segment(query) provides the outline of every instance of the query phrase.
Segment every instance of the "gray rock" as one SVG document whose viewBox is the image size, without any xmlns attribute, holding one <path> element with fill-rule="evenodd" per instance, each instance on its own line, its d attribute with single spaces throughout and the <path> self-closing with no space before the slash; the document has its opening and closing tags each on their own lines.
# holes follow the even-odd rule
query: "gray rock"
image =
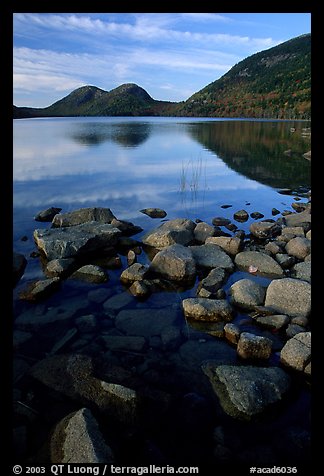
<svg viewBox="0 0 324 476">
<path fill-rule="evenodd" d="M 159 208 L 148 208 L 140 210 L 140 212 L 147 215 L 152 218 L 164 218 L 167 214 L 165 211 Z"/>
<path fill-rule="evenodd" d="M 84 224 L 64 228 L 38 229 L 34 230 L 34 237 L 36 244 L 40 251 L 44 253 L 47 259 L 50 260 L 61 258 L 68 258 L 81 256 L 90 253 L 96 252 L 115 245 L 121 233 L 118 229 L 109 224 L 103 224 L 95 222 L 89 222 Z"/>
<path fill-rule="evenodd" d="M 31 283 L 22 291 L 19 294 L 20 299 L 31 301 L 37 301 L 43 299 L 45 299 L 53 293 L 58 290 L 61 283 L 59 277 L 49 278 L 50 279 L 41 280 Z"/>
<path fill-rule="evenodd" d="M 121 274 L 120 278 L 121 282 L 125 283 L 126 284 L 130 284 L 134 282 L 135 281 L 140 281 L 144 279 L 146 274 L 147 274 L 149 268 L 146 266 L 140 263 L 134 263 L 123 271 Z"/>
<path fill-rule="evenodd" d="M 83 408 L 68 415 L 57 424 L 51 437 L 50 446 L 50 455 L 51 463 L 57 464 L 62 463 L 94 464 L 99 463 L 113 463 L 114 457 L 111 448 L 107 446 L 101 433 L 97 422 L 93 416 L 90 410 L 86 408 Z"/>
<path fill-rule="evenodd" d="M 306 232 L 309 230 L 311 223 L 311 213 L 307 210 L 304 211 L 299 213 L 292 213 L 288 215 L 286 215 L 284 219 L 287 226 L 292 227 L 301 226 Z"/>
<path fill-rule="evenodd" d="M 13 286 L 17 286 L 16 285 L 23 275 L 27 264 L 27 261 L 24 255 L 14 252 L 13 253 Z"/>
<path fill-rule="evenodd" d="M 225 226 L 230 224 L 231 222 L 232 221 L 224 217 L 214 217 L 212 220 L 212 224 L 216 226 Z"/>
<path fill-rule="evenodd" d="M 232 308 L 230 304 L 225 300 L 218 300 L 202 298 L 187 298 L 182 301 L 183 310 L 186 318 L 201 321 L 230 321 L 234 318 L 234 313 Z"/>
<path fill-rule="evenodd" d="M 311 261 L 306 261 L 308 262 L 301 262 L 294 265 L 291 270 L 291 277 L 309 282 L 310 284 L 311 282 Z"/>
<path fill-rule="evenodd" d="M 241 332 L 237 347 L 237 352 L 240 357 L 244 359 L 267 359 L 270 357 L 272 349 L 272 341 L 265 337 L 255 335 L 248 332 Z"/>
<path fill-rule="evenodd" d="M 75 259 L 73 258 L 67 258 L 63 259 L 55 259 L 48 262 L 45 269 L 45 274 L 50 277 L 61 277 L 61 278 L 65 277 L 72 272 L 72 271 L 75 267 Z"/>
<path fill-rule="evenodd" d="M 164 223 L 157 228 L 148 232 L 142 239 L 143 243 L 158 249 L 162 249 L 168 246 L 175 244 L 187 245 L 194 240 L 194 229 L 196 225 L 194 222 L 188 219 L 183 219 L 179 218 Z"/>
<path fill-rule="evenodd" d="M 238 281 L 233 284 L 230 288 L 231 300 L 232 304 L 234 304 L 242 308 L 247 309 L 254 309 L 256 306 L 263 305 L 266 291 L 264 287 L 252 280 L 246 278 Z"/>
<path fill-rule="evenodd" d="M 194 230 L 194 237 L 197 242 L 202 243 L 200 244 L 205 243 L 206 239 L 215 236 L 217 232 L 216 228 L 204 222 L 199 222 L 196 226 Z"/>
<path fill-rule="evenodd" d="M 239 269 L 244 271 L 248 271 L 251 265 L 257 268 L 256 274 L 259 274 L 265 276 L 278 278 L 284 276 L 283 271 L 281 267 L 273 258 L 266 254 L 261 252 L 255 251 L 244 251 L 237 254 L 235 258 L 235 263 Z"/>
<path fill-rule="evenodd" d="M 215 237 L 207 238 L 205 243 L 208 244 L 214 244 L 220 246 L 224 251 L 230 255 L 234 255 L 234 256 L 239 252 L 240 252 L 243 245 L 243 244 L 242 240 L 238 237 L 227 237 L 222 236 L 218 237 Z"/>
<path fill-rule="evenodd" d="M 281 232 L 281 227 L 278 223 L 274 222 L 263 221 L 261 222 L 253 222 L 250 226 L 250 232 L 255 236 L 260 239 L 263 239 L 272 238 L 277 235 Z"/>
<path fill-rule="evenodd" d="M 216 365 L 211 362 L 203 365 L 203 370 L 208 377 L 220 401 L 222 407 L 226 413 L 235 418 L 247 420 L 259 415 L 274 404 L 279 402 L 290 387 L 290 378 L 281 368 L 275 367 L 236 366 L 230 365 Z"/>
<path fill-rule="evenodd" d="M 128 221 L 118 220 L 114 217 L 111 221 L 111 225 L 121 231 L 121 233 L 127 237 L 129 237 L 142 231 L 144 230 L 140 227 Z"/>
<path fill-rule="evenodd" d="M 293 227 L 285 226 L 284 228 L 283 226 L 281 233 L 283 235 L 287 235 L 285 234 L 291 235 L 305 237 L 305 232 L 303 228 L 304 227 L 298 226 Z"/>
<path fill-rule="evenodd" d="M 264 217 L 264 215 L 262 213 L 258 212 L 253 212 L 250 214 L 251 218 L 256 219 L 260 219 Z"/>
<path fill-rule="evenodd" d="M 311 251 L 311 241 L 309 240 L 305 237 L 297 236 L 289 241 L 286 246 L 286 250 L 289 255 L 294 256 L 299 259 L 304 259 Z"/>
<path fill-rule="evenodd" d="M 227 272 L 222 268 L 214 268 L 209 272 L 207 276 L 200 281 L 197 287 L 197 294 L 201 297 L 205 297 L 200 294 L 205 291 L 209 292 L 209 296 L 215 295 L 220 289 L 224 283 L 227 277 Z"/>
<path fill-rule="evenodd" d="M 289 316 L 301 316 L 308 317 L 311 311 L 311 285 L 307 282 L 292 278 L 285 278 L 278 280 L 273 280 L 268 286 L 266 294 L 265 305 L 273 308 L 276 312 L 288 315 Z"/>
<path fill-rule="evenodd" d="M 107 299 L 103 304 L 104 309 L 108 311 L 112 310 L 114 311 L 118 311 L 126 306 L 132 302 L 133 302 L 134 298 L 127 292 L 124 292 L 117 294 Z"/>
<path fill-rule="evenodd" d="M 287 326 L 286 333 L 286 335 L 289 339 L 301 332 L 305 332 L 305 328 L 304 327 L 297 324 L 291 323 Z"/>
<path fill-rule="evenodd" d="M 84 315 L 79 317 L 75 320 L 75 324 L 79 331 L 85 333 L 91 332 L 96 328 L 97 324 L 96 317 L 92 314 L 88 314 L 90 315 Z"/>
<path fill-rule="evenodd" d="M 233 216 L 234 219 L 239 222 L 244 222 L 248 220 L 249 216 L 248 212 L 245 210 L 240 210 L 236 212 L 235 212 Z"/>
<path fill-rule="evenodd" d="M 290 321 L 289 317 L 283 314 L 274 314 L 276 315 L 260 316 L 256 318 L 256 322 L 263 327 L 271 329 L 276 329 L 278 330 L 288 325 L 289 321 Z"/>
<path fill-rule="evenodd" d="M 37 213 L 35 217 L 34 216 L 35 221 L 44 222 L 51 222 L 56 214 L 61 213 L 59 212 L 63 209 L 62 208 L 50 207 L 50 208 L 43 210 Z"/>
<path fill-rule="evenodd" d="M 283 269 L 288 269 L 292 267 L 296 262 L 296 258 L 285 253 L 278 253 L 275 255 L 275 259 L 278 263 Z"/>
<path fill-rule="evenodd" d="M 71 276 L 71 278 L 76 279 L 80 279 L 88 282 L 95 283 L 103 283 L 108 281 L 108 276 L 104 270 L 98 266 L 94 265 L 84 265 L 75 271 Z"/>
<path fill-rule="evenodd" d="M 145 282 L 141 280 L 142 281 L 134 281 L 128 290 L 132 295 L 139 298 L 143 298 L 147 297 L 150 293 L 151 291 L 150 289 Z"/>
<path fill-rule="evenodd" d="M 53 217 L 52 223 L 53 227 L 68 227 L 82 224 L 88 222 L 93 222 L 93 221 L 104 224 L 109 224 L 115 217 L 109 208 L 103 208 L 99 207 L 93 208 L 83 208 L 66 213 L 62 214 L 58 214 Z"/>
<path fill-rule="evenodd" d="M 164 249 L 158 252 L 153 259 L 149 267 L 150 272 L 172 281 L 185 282 L 190 282 L 195 278 L 196 272 L 196 266 L 194 258 L 190 248 L 185 247 L 179 244 L 175 244 Z"/>
<path fill-rule="evenodd" d="M 297 334 L 286 342 L 280 353 L 280 359 L 282 364 L 287 366 L 298 371 L 304 371 L 306 367 L 309 363 L 311 359 L 311 332 L 302 332 Z"/>
<path fill-rule="evenodd" d="M 232 323 L 226 323 L 224 327 L 224 334 L 226 339 L 233 344 L 237 344 L 239 340 L 240 334 L 241 332 L 238 326 Z"/>
<path fill-rule="evenodd" d="M 127 264 L 130 266 L 137 262 L 137 256 L 134 250 L 129 250 L 127 254 Z"/>
<path fill-rule="evenodd" d="M 210 269 L 217 268 L 217 267 L 224 268 L 226 271 L 231 272 L 234 270 L 234 265 L 232 259 L 227 254 L 220 246 L 210 243 L 199 246 L 189 246 L 189 250 L 191 251 L 197 266 L 198 267 Z"/>
</svg>

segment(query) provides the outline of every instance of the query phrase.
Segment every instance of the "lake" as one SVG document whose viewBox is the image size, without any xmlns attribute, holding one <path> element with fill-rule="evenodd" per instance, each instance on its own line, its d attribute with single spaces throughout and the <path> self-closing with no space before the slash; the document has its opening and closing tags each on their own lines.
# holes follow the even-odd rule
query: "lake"
<svg viewBox="0 0 324 476">
<path fill-rule="evenodd" d="M 195 296 L 195 288 L 154 294 L 144 301 L 139 301 L 127 293 L 119 281 L 120 269 L 109 269 L 109 283 L 95 285 L 68 278 L 59 291 L 44 303 L 32 304 L 20 300 L 17 295 L 30 281 L 44 278 L 41 260 L 30 256 L 35 249 L 32 235 L 35 228 L 48 228 L 51 224 L 35 222 L 34 216 L 40 211 L 50 207 L 61 207 L 63 213 L 84 207 L 109 207 L 118 219 L 130 221 L 144 230 L 133 238 L 140 239 L 143 234 L 161 223 L 161 219 L 152 219 L 139 211 L 144 208 L 159 207 L 167 212 L 166 219 L 181 218 L 199 219 L 211 224 L 212 218 L 221 216 L 233 220 L 234 211 L 260 212 L 267 218 L 272 218 L 272 209 L 277 208 L 281 212 L 292 210 L 291 205 L 297 199 L 307 202 L 305 193 L 310 187 L 310 162 L 302 156 L 310 149 L 310 139 L 305 128 L 311 127 L 309 122 L 260 120 L 126 117 L 82 118 L 41 118 L 14 120 L 13 131 L 14 146 L 13 175 L 13 251 L 24 254 L 28 261 L 25 273 L 14 291 L 14 312 L 17 319 L 22 316 L 54 316 L 47 326 L 37 323 L 14 327 L 16 334 L 14 386 L 20 402 L 48 418 L 17 417 L 17 426 L 27 428 L 26 445 L 19 456 L 37 460 L 42 441 L 56 422 L 70 411 L 78 409 L 77 405 L 46 392 L 28 377 L 28 371 L 35 363 L 50 354 L 80 353 L 105 359 L 129 376 L 123 380 L 119 373 L 118 383 L 133 382 L 133 387 L 151 384 L 157 391 L 170 393 L 178 399 L 160 432 L 149 428 L 142 439 L 149 438 L 151 444 L 177 464 L 194 463 L 212 459 L 210 423 L 224 433 L 225 440 L 233 438 L 234 444 L 223 444 L 245 461 L 258 452 L 270 461 L 292 462 L 288 459 L 298 451 L 297 439 L 302 449 L 298 455 L 302 464 L 308 457 L 310 392 L 306 385 L 297 386 L 283 412 L 248 427 L 231 420 L 217 405 L 212 417 L 205 416 L 211 402 L 206 382 L 199 372 L 201 360 L 217 358 L 216 337 L 201 327 L 195 328 L 184 322 L 179 303 L 183 297 Z M 142 352 L 110 351 L 106 344 L 108 336 L 122 334 L 114 319 L 122 311 L 135 310 L 144 322 L 148 315 L 163 311 L 171 318 L 174 335 L 165 337 L 167 344 L 161 344 L 153 326 L 151 331 L 142 323 L 147 346 Z M 119 449 L 120 461 L 127 462 L 129 453 L 137 461 L 146 462 L 144 448 L 130 451 L 133 440 L 119 435 L 114 442 Z M 246 315 L 241 313 L 235 318 L 244 330 L 255 329 Z M 188 422 L 192 408 L 200 414 L 205 426 L 195 422 L 191 428 Z M 186 412 L 171 439 L 173 421 L 177 421 L 177 404 Z M 107 310 L 106 298 L 120 297 L 120 304 Z M 222 350 L 230 361 L 235 361 L 232 347 L 226 344 Z M 112 378 L 113 372 L 103 368 L 102 361 L 99 373 L 103 379 Z M 176 457 L 171 447 L 177 437 L 183 440 Z M 236 272 L 225 286 L 225 292 L 233 282 L 247 274 Z M 76 320 L 90 315 L 93 325 L 83 326 Z M 250 216 L 246 223 L 236 223 L 246 233 L 253 220 Z M 150 261 L 143 252 L 137 259 L 144 264 Z M 188 423 L 190 432 L 199 432 L 189 437 L 182 422 Z M 271 364 L 278 365 L 278 352 L 272 359 Z M 261 277 L 258 281 L 267 286 L 269 280 Z M 126 267 L 126 256 L 121 256 L 122 267 Z M 282 454 L 284 445 L 288 445 L 287 455 Z M 295 193 L 278 193 L 288 188 Z M 138 320 L 136 333 L 140 335 L 140 325 Z M 41 436 L 31 442 L 37 431 Z M 280 350 L 280 337 L 275 343 Z M 59 319 L 60 312 L 68 317 Z"/>
</svg>

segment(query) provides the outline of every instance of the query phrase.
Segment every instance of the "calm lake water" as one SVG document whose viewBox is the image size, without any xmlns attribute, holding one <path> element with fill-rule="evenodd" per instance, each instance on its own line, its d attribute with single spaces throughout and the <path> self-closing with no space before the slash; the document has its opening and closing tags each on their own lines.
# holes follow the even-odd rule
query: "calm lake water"
<svg viewBox="0 0 324 476">
<path fill-rule="evenodd" d="M 15 317 L 27 312 L 41 316 L 57 307 L 76 306 L 76 317 L 91 313 L 100 317 L 102 310 L 102 300 L 94 297 L 94 289 L 107 290 L 107 296 L 126 293 L 119 281 L 120 270 L 109 271 L 110 281 L 104 285 L 95 285 L 68 279 L 59 291 L 45 303 L 31 304 L 18 300 L 18 294 L 30 281 L 44 277 L 39 259 L 31 258 L 30 253 L 35 250 L 32 234 L 35 228 L 47 228 L 51 224 L 35 222 L 34 216 L 40 211 L 52 206 L 62 208 L 63 213 L 83 207 L 109 207 L 118 219 L 130 221 L 144 229 L 143 233 L 158 226 L 162 220 L 150 218 L 140 212 L 142 208 L 159 207 L 167 212 L 167 219 L 183 217 L 210 223 L 213 217 L 220 216 L 232 219 L 235 211 L 245 209 L 250 213 L 258 210 L 268 219 L 274 206 L 280 211 L 289 210 L 296 194 L 306 201 L 301 192 L 310 188 L 310 162 L 301 156 L 310 149 L 310 140 L 301 129 L 311 126 L 308 122 L 177 118 L 124 118 L 49 118 L 14 120 L 13 198 L 14 250 L 27 256 L 28 264 L 24 275 L 14 291 L 14 305 Z M 252 438 L 252 447 L 257 448 L 260 430 L 262 445 L 269 447 L 285 427 L 287 442 L 291 442 L 287 428 L 301 437 L 309 430 L 309 391 L 302 386 L 293 396 L 285 411 L 265 429 L 261 426 L 247 434 L 245 426 L 238 429 L 224 414 L 220 418 L 220 424 L 228 425 L 230 435 L 241 431 L 242 439 Z M 24 369 L 46 356 L 73 325 L 58 322 L 56 327 L 44 328 L 37 326 L 24 329 L 31 333 L 19 350 L 16 379 L 21 399 L 31 405 L 29 383 L 23 384 Z M 184 326 L 178 298 L 196 295 L 192 288 L 181 293 L 159 293 L 140 303 L 131 297 L 125 301 L 124 309 L 163 309 L 178 313 L 178 327 Z M 61 348 L 67 352 L 84 350 L 88 341 L 90 354 L 101 351 L 96 339 L 114 324 L 100 323 L 93 334 L 78 335 Z M 187 355 L 186 365 L 197 365 L 190 351 L 183 348 L 181 352 L 174 348 L 165 357 L 178 369 L 178 357 Z M 36 427 L 45 433 L 64 411 L 60 410 L 46 423 L 38 422 Z M 212 346 L 214 337 L 186 328 L 197 342 L 206 340 Z M 143 363 L 123 361 L 126 356 L 118 356 L 123 365 L 139 368 Z M 225 290 L 237 279 L 245 277 L 245 273 L 234 273 Z M 187 391 L 198 391 L 194 378 L 191 384 L 183 384 Z M 239 228 L 247 231 L 253 218 L 244 223 L 237 223 Z M 277 193 L 286 187 L 297 192 L 291 195 Z M 137 259 L 145 264 L 149 260 L 143 252 Z M 38 447 L 36 443 L 29 448 L 27 455 L 37 451 Z M 204 457 L 204 451 L 196 448 L 200 458 Z M 248 321 L 244 324 L 247 331 L 252 327 Z M 238 314 L 237 323 L 245 317 Z M 127 264 L 122 256 L 123 268 Z M 31 433 L 36 432 L 33 423 Z M 281 452 L 279 440 L 277 451 Z M 140 239 L 141 233 L 133 238 Z M 265 278 L 262 283 L 269 284 Z"/>
</svg>

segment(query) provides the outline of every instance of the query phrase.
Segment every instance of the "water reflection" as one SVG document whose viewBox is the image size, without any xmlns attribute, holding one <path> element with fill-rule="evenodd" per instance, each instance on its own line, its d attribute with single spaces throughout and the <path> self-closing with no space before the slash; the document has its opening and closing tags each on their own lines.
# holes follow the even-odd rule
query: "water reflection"
<svg viewBox="0 0 324 476">
<path fill-rule="evenodd" d="M 134 122 L 130 123 L 119 123 L 115 124 L 111 123 L 96 122 L 94 123 L 75 123 L 74 128 L 67 131 L 68 136 L 81 145 L 92 146 L 100 144 L 107 141 L 112 141 L 124 147 L 136 147 L 145 142 L 149 138 L 151 131 L 151 125 L 147 123 Z"/>
<path fill-rule="evenodd" d="M 305 123 L 280 122 L 226 121 L 214 122 L 199 123 L 187 128 L 191 136 L 205 147 L 215 153 L 233 170 L 241 175 L 269 186 L 281 188 L 295 188 L 301 185 L 310 186 L 310 163 L 301 155 L 311 149 L 309 139 L 302 137 L 301 130 Z M 291 132 L 292 126 L 296 131 Z"/>
</svg>

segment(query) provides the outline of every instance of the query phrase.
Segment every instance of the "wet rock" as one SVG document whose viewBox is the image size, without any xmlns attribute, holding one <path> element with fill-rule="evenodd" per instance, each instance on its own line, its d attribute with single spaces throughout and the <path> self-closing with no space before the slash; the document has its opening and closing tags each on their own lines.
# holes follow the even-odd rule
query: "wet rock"
<svg viewBox="0 0 324 476">
<path fill-rule="evenodd" d="M 256 322 L 261 326 L 266 328 L 279 330 L 288 325 L 290 318 L 287 316 L 283 314 L 274 314 L 276 315 L 260 316 L 256 318 Z"/>
<path fill-rule="evenodd" d="M 282 244 L 279 242 L 270 242 L 266 244 L 264 250 L 265 248 L 265 251 L 269 252 L 273 255 L 275 255 L 283 251 L 283 249 L 280 245 Z"/>
<path fill-rule="evenodd" d="M 175 244 L 187 245 L 194 240 L 194 229 L 196 225 L 194 222 L 188 219 L 183 219 L 179 218 L 164 223 L 157 228 L 148 232 L 142 239 L 143 243 L 158 249 L 162 249 L 168 246 Z"/>
<path fill-rule="evenodd" d="M 194 258 L 190 248 L 185 247 L 179 244 L 175 244 L 164 249 L 158 252 L 153 259 L 149 267 L 150 272 L 172 281 L 185 282 L 190 282 L 195 278 L 196 272 L 196 266 Z"/>
<path fill-rule="evenodd" d="M 286 333 L 286 335 L 289 339 L 301 332 L 305 332 L 305 328 L 304 327 L 297 324 L 291 323 L 287 326 Z"/>
<path fill-rule="evenodd" d="M 137 256 L 134 250 L 129 250 L 127 254 L 127 262 L 128 266 L 130 266 L 137 262 Z"/>
<path fill-rule="evenodd" d="M 143 229 L 139 226 L 135 225 L 132 223 L 128 221 L 116 220 L 118 219 L 114 218 L 111 221 L 111 225 L 116 228 L 120 230 L 123 235 L 129 237 L 143 231 Z"/>
<path fill-rule="evenodd" d="M 228 254 L 219 246 L 212 243 L 202 245 L 198 246 L 189 246 L 189 250 L 191 251 L 197 267 L 211 269 L 219 267 L 224 269 L 229 272 L 232 272 L 234 269 L 234 265 L 232 260 Z"/>
<path fill-rule="evenodd" d="M 68 227 L 83 224 L 87 222 L 95 222 L 105 224 L 109 224 L 115 217 L 109 208 L 105 208 L 99 207 L 93 208 L 83 208 L 66 213 L 60 214 L 55 215 L 52 221 L 52 227 Z"/>
<path fill-rule="evenodd" d="M 231 302 L 236 305 L 242 308 L 247 309 L 253 309 L 257 306 L 264 304 L 265 295 L 266 291 L 264 287 L 252 280 L 246 278 L 238 281 L 233 284 L 230 288 Z"/>
<path fill-rule="evenodd" d="M 225 281 L 227 277 L 227 273 L 224 268 L 214 268 L 209 272 L 207 276 L 200 281 L 197 287 L 197 293 L 200 297 L 204 297 L 202 293 L 207 291 L 210 296 L 214 296 L 221 288 Z"/>
<path fill-rule="evenodd" d="M 56 214 L 58 214 L 61 212 L 62 208 L 51 207 L 49 208 L 44 210 L 37 213 L 35 217 L 34 216 L 35 221 L 44 222 L 51 222 Z"/>
<path fill-rule="evenodd" d="M 140 210 L 140 212 L 147 215 L 152 218 L 162 218 L 166 217 L 167 213 L 163 210 L 159 208 L 148 208 Z"/>
<path fill-rule="evenodd" d="M 286 246 L 286 250 L 288 254 L 295 257 L 299 259 L 304 259 L 311 251 L 311 241 L 304 237 L 298 236 L 289 241 Z"/>
<path fill-rule="evenodd" d="M 104 309 L 108 311 L 112 310 L 114 311 L 118 311 L 126 306 L 132 302 L 133 302 L 133 297 L 127 292 L 124 292 L 117 294 L 107 299 L 103 304 Z"/>
<path fill-rule="evenodd" d="M 283 365 L 285 365 L 295 370 L 300 371 L 304 371 L 306 367 L 309 363 L 311 359 L 311 332 L 302 332 L 297 334 L 286 342 L 280 353 L 280 359 Z"/>
<path fill-rule="evenodd" d="M 263 221 L 261 222 L 255 222 L 251 223 L 250 228 L 250 232 L 256 237 L 260 239 L 263 239 L 272 238 L 278 235 L 281 231 L 281 226 L 277 224 L 279 223 L 267 221 Z"/>
<path fill-rule="evenodd" d="M 108 281 L 108 276 L 104 270 L 98 266 L 94 265 L 86 265 L 81 267 L 71 275 L 71 278 L 76 279 L 80 279 L 88 282 L 95 283 L 103 283 Z"/>
<path fill-rule="evenodd" d="M 72 413 L 68 415 L 57 424 L 51 437 L 50 446 L 50 455 L 51 463 L 55 464 L 62 463 L 94 464 L 97 463 L 113 463 L 114 459 L 113 453 L 110 447 L 105 442 L 98 425 L 90 410 L 86 408 L 83 408 L 78 411 Z"/>
<path fill-rule="evenodd" d="M 205 243 L 205 242 L 207 238 L 216 236 L 217 232 L 216 228 L 204 222 L 199 222 L 196 226 L 194 230 L 194 236 L 195 240 L 199 243 Z"/>
<path fill-rule="evenodd" d="M 235 258 L 235 263 L 239 269 L 244 271 L 248 271 L 251 265 L 257 268 L 256 273 L 262 275 L 270 277 L 281 277 L 284 275 L 283 271 L 281 267 L 273 258 L 266 254 L 261 252 L 255 251 L 244 251 L 237 254 Z"/>
<path fill-rule="evenodd" d="M 135 281 L 140 281 L 144 279 L 148 271 L 149 267 L 139 263 L 134 263 L 123 271 L 121 274 L 120 278 L 121 282 L 122 282 L 126 284 L 130 284 L 134 282 Z"/>
<path fill-rule="evenodd" d="M 250 214 L 251 218 L 256 219 L 260 219 L 264 217 L 264 215 L 262 213 L 258 212 L 253 212 Z"/>
<path fill-rule="evenodd" d="M 284 278 L 279 280 L 273 280 L 268 286 L 266 294 L 265 305 L 273 308 L 276 312 L 288 315 L 293 317 L 298 316 L 308 317 L 311 311 L 311 285 L 307 282 L 292 278 Z"/>
<path fill-rule="evenodd" d="M 27 264 L 27 261 L 23 254 L 13 252 L 13 286 L 15 287 L 16 285 L 23 275 Z"/>
<path fill-rule="evenodd" d="M 232 323 L 227 323 L 224 327 L 224 331 L 225 337 L 228 341 L 235 345 L 238 343 L 241 331 L 240 330 L 238 326 Z"/>
<path fill-rule="evenodd" d="M 95 316 L 92 314 L 87 314 L 89 315 L 84 315 L 79 317 L 75 320 L 75 324 L 79 331 L 83 333 L 85 333 L 92 332 L 97 326 L 97 322 Z"/>
<path fill-rule="evenodd" d="M 31 301 L 38 301 L 46 298 L 56 291 L 57 291 L 60 286 L 61 282 L 57 276 L 53 278 L 46 279 L 44 280 L 40 280 L 29 284 L 26 289 L 20 292 L 19 295 L 20 299 Z"/>
<path fill-rule="evenodd" d="M 272 349 L 272 341 L 265 337 L 255 335 L 248 332 L 242 332 L 240 335 L 237 347 L 237 352 L 240 357 L 244 359 L 267 359 L 270 357 Z"/>
<path fill-rule="evenodd" d="M 15 330 L 13 333 L 13 348 L 14 350 L 18 350 L 22 345 L 30 339 L 32 338 L 32 334 L 29 332 L 27 332 L 19 330 Z"/>
<path fill-rule="evenodd" d="M 234 255 L 234 256 L 239 252 L 241 251 L 243 244 L 242 240 L 238 237 L 227 237 L 221 236 L 219 237 L 215 237 L 207 238 L 205 243 L 208 244 L 214 244 L 220 246 L 224 251 L 230 255 Z"/>
<path fill-rule="evenodd" d="M 274 208 L 272 208 L 272 215 L 274 216 L 279 214 L 280 212 L 278 209 Z"/>
<path fill-rule="evenodd" d="M 233 216 L 234 219 L 239 222 L 244 222 L 248 220 L 249 216 L 248 212 L 245 210 L 240 210 L 236 212 L 235 212 Z"/>
<path fill-rule="evenodd" d="M 148 296 L 150 294 L 151 290 L 149 286 L 143 281 L 142 280 L 140 281 L 134 281 L 133 284 L 129 287 L 128 291 L 134 296 L 140 298 L 144 298 Z"/>
<path fill-rule="evenodd" d="M 292 267 L 296 262 L 296 258 L 285 253 L 278 253 L 275 255 L 275 259 L 278 263 L 283 269 L 288 269 Z"/>
<path fill-rule="evenodd" d="M 216 226 L 223 226 L 227 225 L 231 223 L 231 220 L 228 219 L 224 217 L 214 217 L 212 220 L 212 224 Z"/>
<path fill-rule="evenodd" d="M 62 278 L 67 276 L 71 273 L 74 268 L 75 270 L 75 264 L 76 262 L 74 258 L 66 258 L 64 259 L 55 259 L 48 262 L 45 269 L 45 274 L 50 277 L 60 277 Z"/>
<path fill-rule="evenodd" d="M 281 368 L 275 367 L 238 366 L 226 365 L 216 365 L 211 362 L 202 365 L 203 371 L 208 377 L 224 411 L 234 418 L 245 420 L 250 420 L 254 417 L 261 414 L 274 404 L 279 402 L 290 387 L 290 378 Z"/>
<path fill-rule="evenodd" d="M 230 321 L 234 318 L 234 313 L 232 308 L 230 304 L 225 300 L 218 300 L 202 298 L 187 298 L 182 301 L 183 310 L 186 318 L 201 321 Z"/>
<path fill-rule="evenodd" d="M 43 252 L 48 260 L 63 258 L 69 258 L 81 256 L 92 252 L 93 253 L 115 245 L 121 233 L 118 229 L 109 224 L 103 224 L 95 222 L 91 222 L 83 224 L 63 228 L 41 229 L 35 229 L 34 234 L 35 242 L 39 250 Z"/>
</svg>

